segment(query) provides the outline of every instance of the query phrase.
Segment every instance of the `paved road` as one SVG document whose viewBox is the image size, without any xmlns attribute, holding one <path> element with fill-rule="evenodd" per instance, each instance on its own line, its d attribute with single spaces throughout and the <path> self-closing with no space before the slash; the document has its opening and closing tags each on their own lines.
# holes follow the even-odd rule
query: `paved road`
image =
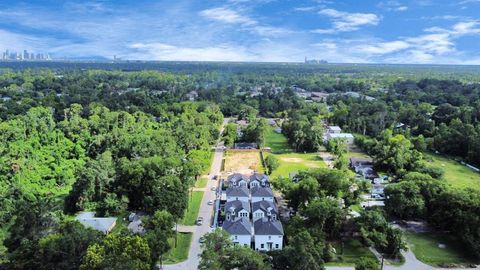
<svg viewBox="0 0 480 270">
<path fill-rule="evenodd" d="M 210 227 L 213 216 L 213 205 L 208 205 L 208 201 L 217 199 L 215 191 L 211 191 L 211 187 L 217 187 L 219 181 L 214 181 L 212 178 L 220 173 L 224 151 L 220 148 L 215 149 L 215 150 L 210 172 L 208 176 L 209 180 L 205 188 L 205 191 L 201 203 L 199 211 L 199 217 L 204 217 L 204 223 L 200 226 L 184 226 L 183 228 L 189 231 L 193 232 L 188 258 L 186 261 L 177 264 L 169 265 L 164 265 L 162 269 L 169 270 L 194 270 L 198 268 L 199 260 L 199 256 L 201 252 L 201 247 L 199 241 L 200 238 L 207 233 L 213 231 Z M 228 121 L 228 117 L 225 121 L 220 131 L 222 133 L 225 125 Z"/>
</svg>

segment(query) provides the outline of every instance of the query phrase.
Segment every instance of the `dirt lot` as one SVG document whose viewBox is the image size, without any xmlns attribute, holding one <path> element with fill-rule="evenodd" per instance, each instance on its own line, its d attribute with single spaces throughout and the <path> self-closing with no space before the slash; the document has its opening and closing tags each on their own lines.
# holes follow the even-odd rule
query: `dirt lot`
<svg viewBox="0 0 480 270">
<path fill-rule="evenodd" d="M 259 152 L 240 152 L 228 151 L 225 156 L 225 172 L 236 172 L 244 174 L 250 174 L 254 171 L 263 172 L 264 170 L 261 161 Z"/>
</svg>

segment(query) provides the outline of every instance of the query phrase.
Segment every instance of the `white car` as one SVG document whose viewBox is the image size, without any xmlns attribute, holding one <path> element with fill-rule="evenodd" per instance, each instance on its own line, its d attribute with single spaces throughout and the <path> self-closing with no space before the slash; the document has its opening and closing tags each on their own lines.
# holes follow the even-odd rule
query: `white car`
<svg viewBox="0 0 480 270">
<path fill-rule="evenodd" d="M 209 200 L 208 203 L 208 205 L 213 205 L 214 203 L 214 201 L 213 200 Z"/>
<path fill-rule="evenodd" d="M 211 189 L 212 191 L 216 191 L 216 187 L 212 187 Z"/>
</svg>

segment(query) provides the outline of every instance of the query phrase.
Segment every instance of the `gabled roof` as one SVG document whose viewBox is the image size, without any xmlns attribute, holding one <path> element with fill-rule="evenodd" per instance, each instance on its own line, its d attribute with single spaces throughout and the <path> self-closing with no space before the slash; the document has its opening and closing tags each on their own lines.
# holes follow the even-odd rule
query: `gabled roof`
<svg viewBox="0 0 480 270">
<path fill-rule="evenodd" d="M 237 218 L 235 221 L 225 220 L 222 226 L 222 229 L 232 235 L 251 235 L 251 225 L 247 218 Z"/>
<path fill-rule="evenodd" d="M 115 224 L 117 219 L 116 217 L 94 217 L 95 213 L 93 212 L 81 212 L 75 219 L 80 222 L 83 226 L 89 227 L 102 232 L 104 233 L 108 233 Z"/>
<path fill-rule="evenodd" d="M 238 173 L 235 173 L 227 177 L 228 182 L 231 183 L 235 182 L 236 183 L 241 180 L 246 180 L 244 181 L 248 182 L 248 177 L 242 174 Z"/>
<path fill-rule="evenodd" d="M 252 181 L 257 180 L 261 182 L 263 180 L 269 181 L 268 176 L 264 175 L 266 174 L 255 173 L 250 176 L 250 181 Z"/>
<path fill-rule="evenodd" d="M 254 231 L 255 235 L 284 235 L 283 227 L 280 221 L 276 220 L 272 220 L 267 218 L 263 218 L 254 222 Z"/>
<path fill-rule="evenodd" d="M 227 197 L 248 197 L 249 195 L 248 189 L 244 186 L 240 186 L 242 187 L 229 187 L 226 189 L 226 193 Z"/>
<path fill-rule="evenodd" d="M 250 204 L 244 201 L 237 200 L 233 200 L 235 201 L 226 202 L 225 207 L 225 211 L 231 211 L 229 210 L 233 207 L 236 213 L 244 209 L 249 212 L 250 212 Z"/>
<path fill-rule="evenodd" d="M 273 197 L 273 192 L 271 188 L 269 187 L 255 187 L 251 188 L 251 193 L 252 197 Z"/>
<path fill-rule="evenodd" d="M 261 201 L 253 203 L 252 204 L 252 212 L 254 212 L 258 210 L 261 210 L 266 213 L 268 212 L 268 208 L 271 208 L 271 211 L 274 213 L 278 213 L 277 208 L 273 202 L 269 201 Z"/>
<path fill-rule="evenodd" d="M 329 126 L 329 128 L 327 129 L 334 131 L 339 131 L 340 133 L 341 129 L 339 126 Z"/>
</svg>

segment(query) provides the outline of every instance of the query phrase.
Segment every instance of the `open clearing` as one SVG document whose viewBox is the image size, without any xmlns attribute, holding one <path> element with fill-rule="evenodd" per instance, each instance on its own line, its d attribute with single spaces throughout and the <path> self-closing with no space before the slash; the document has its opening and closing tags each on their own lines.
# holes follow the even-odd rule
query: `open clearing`
<svg viewBox="0 0 480 270">
<path fill-rule="evenodd" d="M 189 194 L 188 203 L 188 207 L 183 218 L 180 223 L 180 224 L 187 225 L 195 225 L 196 220 L 199 212 L 200 204 L 202 200 L 204 192 L 200 191 L 194 191 Z"/>
<path fill-rule="evenodd" d="M 454 238 L 446 234 L 429 232 L 430 233 L 419 233 L 405 232 L 406 237 L 409 244 L 417 259 L 427 264 L 434 266 L 464 265 L 475 264 L 479 264 L 480 260 L 471 258 L 466 254 L 463 253 L 464 247 Z M 443 247 L 439 247 L 439 244 L 443 244 Z"/>
<path fill-rule="evenodd" d="M 282 134 L 275 132 L 271 126 L 267 132 L 266 139 L 265 143 L 267 147 L 270 147 L 272 152 L 265 155 L 274 155 L 280 160 L 280 165 L 271 175 L 272 179 L 279 176 L 285 177 L 289 177 L 289 173 L 298 172 L 302 170 L 306 170 L 314 168 L 321 168 L 326 167 L 326 165 L 318 154 L 319 153 L 296 153 L 292 150 L 288 144 L 286 137 Z"/>
<path fill-rule="evenodd" d="M 249 174 L 255 171 L 260 172 L 264 172 L 260 157 L 260 152 L 256 151 L 227 151 L 225 157 L 225 165 L 224 172 L 238 172 L 244 174 Z"/>
<path fill-rule="evenodd" d="M 184 261 L 188 258 L 188 254 L 192 237 L 192 233 L 178 233 L 177 236 L 177 247 L 175 247 L 175 235 L 174 237 L 169 239 L 168 241 L 170 245 L 172 248 L 165 254 L 163 263 L 166 264 L 175 264 Z"/>
<path fill-rule="evenodd" d="M 326 263 L 326 266 L 350 266 L 355 264 L 357 260 L 362 257 L 366 257 L 375 258 L 374 254 L 366 247 L 361 244 L 359 240 L 355 239 L 350 239 L 345 241 L 343 245 L 343 254 L 342 251 L 342 247 L 341 243 L 337 242 L 332 244 L 335 249 L 337 253 L 337 260 L 333 262 Z"/>
<path fill-rule="evenodd" d="M 448 183 L 457 188 L 472 188 L 480 190 L 480 174 L 454 160 L 443 157 L 438 155 L 430 154 L 425 154 L 426 159 L 434 166 L 442 168 L 445 172 L 444 177 Z"/>
</svg>

